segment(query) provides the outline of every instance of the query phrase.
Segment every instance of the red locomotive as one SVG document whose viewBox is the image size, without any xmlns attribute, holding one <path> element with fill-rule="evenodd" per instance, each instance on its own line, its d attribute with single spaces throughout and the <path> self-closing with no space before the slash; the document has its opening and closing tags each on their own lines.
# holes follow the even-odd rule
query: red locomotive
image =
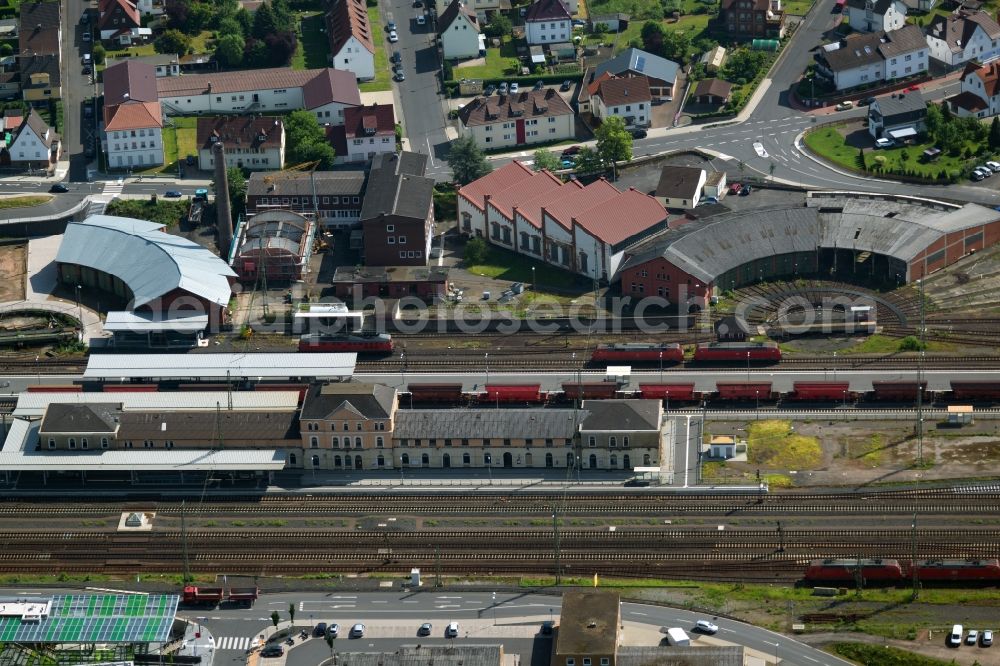
<svg viewBox="0 0 1000 666">
<path fill-rule="evenodd" d="M 683 349 L 676 343 L 623 343 L 619 344 L 601 344 L 592 353 L 591 360 L 595 362 L 637 362 L 650 363 L 654 362 L 673 363 L 682 363 L 684 359 Z"/>
<path fill-rule="evenodd" d="M 927 582 L 982 583 L 995 584 L 1000 583 L 1000 559 L 987 559 L 985 560 L 927 560 L 918 562 L 916 566 L 917 577 L 920 581 Z"/>
<path fill-rule="evenodd" d="M 699 362 L 775 362 L 781 360 L 781 352 L 777 343 L 771 342 L 714 342 L 697 345 L 694 355 L 694 361 Z"/>
<path fill-rule="evenodd" d="M 332 335 L 309 334 L 301 336 L 298 348 L 298 352 L 355 352 L 360 354 L 381 355 L 391 354 L 393 350 L 393 343 L 391 335 L 382 333 L 365 334 L 361 333 L 356 334 Z"/>
<path fill-rule="evenodd" d="M 1000 559 L 970 560 L 919 560 L 914 564 L 902 563 L 894 559 L 833 559 L 812 561 L 804 576 L 804 580 L 809 583 L 832 583 L 853 584 L 856 580 L 856 575 L 860 573 L 865 584 L 892 584 L 909 582 L 915 572 L 919 581 L 930 584 L 960 583 L 967 584 L 994 585 L 1000 584 Z"/>
<path fill-rule="evenodd" d="M 897 559 L 825 559 L 812 561 L 805 574 L 804 579 L 808 582 L 831 583 L 854 583 L 859 572 L 865 584 L 878 584 L 895 583 L 904 580 L 905 569 Z"/>
</svg>

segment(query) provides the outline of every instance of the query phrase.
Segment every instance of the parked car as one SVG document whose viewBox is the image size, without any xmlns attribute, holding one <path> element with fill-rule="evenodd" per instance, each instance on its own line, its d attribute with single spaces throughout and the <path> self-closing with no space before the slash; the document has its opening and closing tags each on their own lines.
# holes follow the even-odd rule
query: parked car
<svg viewBox="0 0 1000 666">
<path fill-rule="evenodd" d="M 986 161 L 986 166 L 990 168 L 994 173 L 1000 172 L 1000 162 L 994 161 Z"/>
<path fill-rule="evenodd" d="M 500 95 L 506 95 L 508 92 L 508 86 L 507 82 L 501 82 L 498 89 Z"/>
<path fill-rule="evenodd" d="M 327 635 L 336 638 L 339 636 L 340 627 L 338 623 L 331 623 L 327 629 Z"/>
<path fill-rule="evenodd" d="M 392 29 L 389 33 L 388 40 L 389 38 L 390 43 L 394 43 L 398 42 L 398 35 L 396 31 Z"/>
<path fill-rule="evenodd" d="M 647 130 L 640 128 L 630 129 L 630 133 L 633 139 L 639 139 L 646 138 L 647 134 Z"/>
<path fill-rule="evenodd" d="M 563 157 L 575 155 L 579 153 L 582 148 L 578 145 L 574 145 L 567 148 L 562 151 L 562 155 Z"/>
<path fill-rule="evenodd" d="M 561 84 L 560 89 L 560 91 L 565 92 L 571 90 L 572 86 L 573 85 L 571 80 L 566 80 Z"/>
<path fill-rule="evenodd" d="M 392 63 L 401 63 L 402 59 L 400 51 L 396 50 L 398 51 L 393 51 L 393 53 L 390 59 Z"/>
<path fill-rule="evenodd" d="M 459 626 L 457 622 L 450 622 L 447 626 L 445 632 L 445 638 L 456 638 L 459 634 Z"/>
<path fill-rule="evenodd" d="M 426 24 L 426 18 L 424 14 L 418 14 L 416 18 L 416 24 L 422 26 Z"/>
<path fill-rule="evenodd" d="M 88 76 L 92 74 L 92 70 L 91 66 L 87 65 L 85 65 L 82 69 L 82 74 Z"/>
<path fill-rule="evenodd" d="M 349 634 L 350 638 L 362 638 L 365 633 L 365 625 L 361 623 L 357 623 L 352 626 Z"/>
<path fill-rule="evenodd" d="M 983 647 L 991 647 L 993 640 L 993 630 L 986 630 L 982 632 L 982 636 L 980 640 L 980 645 Z"/>
<path fill-rule="evenodd" d="M 708 634 L 714 634 L 718 632 L 718 626 L 708 620 L 701 619 L 697 621 L 695 625 L 695 631 Z"/>
<path fill-rule="evenodd" d="M 543 621 L 541 627 L 540 633 L 543 635 L 552 635 L 554 628 L 554 621 Z"/>
<path fill-rule="evenodd" d="M 533 87 L 533 90 L 541 90 L 544 86 L 544 82 L 541 80 L 537 80 Z"/>
<path fill-rule="evenodd" d="M 734 182 L 729 185 L 729 194 L 739 195 L 742 188 L 742 184 L 738 182 Z"/>
<path fill-rule="evenodd" d="M 853 102 L 849 100 L 840 103 L 835 106 L 835 111 L 843 111 L 848 110 L 853 108 L 854 106 Z"/>
<path fill-rule="evenodd" d="M 88 11 L 84 11 L 81 17 L 81 23 L 84 24 L 88 24 L 90 20 L 90 16 Z"/>
<path fill-rule="evenodd" d="M 262 657 L 280 657 L 284 655 L 284 651 L 283 647 L 279 644 L 270 644 L 263 648 L 264 649 L 260 653 Z"/>
<path fill-rule="evenodd" d="M 91 34 L 89 30 L 85 30 L 82 36 L 82 40 L 85 42 L 90 42 L 92 38 Z"/>
<path fill-rule="evenodd" d="M 867 106 L 871 104 L 875 101 L 875 97 L 870 96 L 859 100 L 858 104 Z"/>
<path fill-rule="evenodd" d="M 751 194 L 752 190 L 752 186 L 748 184 L 744 185 L 740 191 L 740 196 L 747 196 Z"/>
<path fill-rule="evenodd" d="M 491 96 L 496 92 L 497 88 L 496 86 L 491 84 L 485 88 L 484 93 L 485 96 Z"/>
<path fill-rule="evenodd" d="M 193 155 L 187 155 L 185 159 L 187 166 L 195 166 L 196 162 L 196 157 Z"/>
<path fill-rule="evenodd" d="M 165 192 L 164 196 L 168 198 L 178 198 L 182 197 L 182 193 L 179 191 L 173 190 L 169 190 Z"/>
<path fill-rule="evenodd" d="M 948 643 L 950 646 L 957 647 L 961 645 L 963 633 L 963 629 L 962 625 L 957 624 L 954 625 L 948 638 Z"/>
<path fill-rule="evenodd" d="M 67 193 L 69 190 L 67 186 L 61 183 L 55 183 L 50 187 L 49 192 L 54 193 Z"/>
<path fill-rule="evenodd" d="M 328 626 L 326 622 L 321 622 L 316 624 L 312 633 L 313 637 L 321 637 L 325 636 Z"/>
<path fill-rule="evenodd" d="M 919 85 L 911 85 L 905 89 L 905 92 L 916 92 L 920 90 L 920 89 Z"/>
<path fill-rule="evenodd" d="M 979 171 L 975 169 L 970 173 L 970 179 L 976 182 L 983 181 L 986 177 Z"/>
<path fill-rule="evenodd" d="M 432 632 L 432 623 L 422 623 L 418 629 L 417 634 L 419 636 L 430 636 Z"/>
<path fill-rule="evenodd" d="M 587 24 L 585 20 L 579 19 L 573 19 L 571 24 L 575 27 L 585 27 Z"/>
<path fill-rule="evenodd" d="M 397 27 L 394 21 L 390 20 L 387 24 L 387 29 L 389 32 L 393 32 L 397 30 Z"/>
<path fill-rule="evenodd" d="M 518 93 L 519 89 L 519 83 L 517 82 L 512 82 L 509 87 L 509 90 L 510 94 L 514 94 Z"/>
<path fill-rule="evenodd" d="M 422 0 L 414 0 L 413 5 L 411 5 L 415 8 L 422 8 L 423 5 Z"/>
<path fill-rule="evenodd" d="M 525 288 L 523 283 L 519 282 L 511 283 L 510 290 L 513 294 L 520 294 L 524 292 Z"/>
<path fill-rule="evenodd" d="M 570 169 L 575 167 L 575 160 L 568 158 L 562 158 L 560 164 L 563 169 Z"/>
<path fill-rule="evenodd" d="M 892 147 L 894 144 L 893 140 L 888 138 L 883 137 L 876 139 L 875 144 L 876 149 L 884 149 Z"/>
<path fill-rule="evenodd" d="M 989 177 L 993 175 L 994 172 L 987 166 L 983 165 L 980 165 L 975 168 L 984 174 L 985 177 Z"/>
<path fill-rule="evenodd" d="M 394 80 L 398 82 L 402 82 L 405 81 L 405 73 L 400 69 L 398 70 L 397 70 L 394 76 Z"/>
<path fill-rule="evenodd" d="M 703 200 L 704 203 L 709 205 L 713 204 L 717 204 L 719 203 L 718 198 L 713 196 L 709 196 L 704 199 Z"/>
<path fill-rule="evenodd" d="M 977 645 L 979 638 L 979 632 L 976 630 L 969 630 L 969 631 L 964 642 L 968 645 Z"/>
</svg>

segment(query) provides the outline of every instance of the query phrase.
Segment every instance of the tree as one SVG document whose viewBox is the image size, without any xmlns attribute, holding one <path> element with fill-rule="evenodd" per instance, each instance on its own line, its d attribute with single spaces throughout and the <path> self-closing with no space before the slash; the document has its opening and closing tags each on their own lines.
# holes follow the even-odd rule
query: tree
<svg viewBox="0 0 1000 666">
<path fill-rule="evenodd" d="M 274 610 L 276 611 L 272 611 L 271 616 L 271 620 L 275 628 L 277 628 L 278 624 L 279 624 L 280 618 L 278 611 Z"/>
<path fill-rule="evenodd" d="M 664 39 L 662 48 L 664 57 L 682 63 L 686 62 L 688 53 L 691 47 L 690 40 L 686 32 L 676 31 L 670 31 Z"/>
<path fill-rule="evenodd" d="M 562 166 L 560 157 L 554 153 L 544 149 L 537 149 L 534 154 L 533 170 L 538 171 L 544 170 L 553 171 L 559 170 Z"/>
<path fill-rule="evenodd" d="M 334 638 L 332 634 L 328 630 L 325 635 L 325 638 L 331 652 L 331 656 L 333 654 L 334 644 Z"/>
<path fill-rule="evenodd" d="M 295 608 L 295 604 L 293 603 L 289 603 L 289 610 L 288 610 L 290 617 L 290 622 L 292 623 L 294 622 Z"/>
<path fill-rule="evenodd" d="M 171 0 L 166 3 L 165 11 L 167 18 L 167 26 L 174 28 L 182 28 L 186 25 L 189 8 L 189 4 L 188 0 Z"/>
<path fill-rule="evenodd" d="M 240 65 L 244 58 L 244 38 L 238 34 L 227 34 L 217 40 L 214 53 L 217 61 L 222 67 L 236 67 Z"/>
<path fill-rule="evenodd" d="M 158 53 L 183 55 L 187 54 L 190 48 L 190 38 L 186 35 L 178 30 L 174 29 L 167 29 L 154 43 L 154 50 Z"/>
<path fill-rule="evenodd" d="M 289 152 L 286 147 L 286 160 L 288 155 L 290 158 L 288 161 L 296 164 L 315 161 L 319 163 L 316 168 L 321 170 L 328 169 L 333 165 L 335 161 L 336 153 L 332 145 L 325 140 L 320 142 L 310 142 L 297 146 L 295 150 Z"/>
<path fill-rule="evenodd" d="M 663 55 L 664 45 L 666 39 L 666 35 L 662 25 L 659 21 L 646 21 L 641 28 L 641 37 L 643 45 L 643 49 L 656 55 Z"/>
<path fill-rule="evenodd" d="M 1000 118 L 994 115 L 990 128 L 988 142 L 990 149 L 995 151 L 1000 149 Z"/>
<path fill-rule="evenodd" d="M 597 140 L 597 153 L 605 164 L 613 166 L 617 162 L 632 160 L 632 148 L 633 138 L 625 126 L 624 120 L 618 116 L 609 116 L 594 133 Z"/>
<path fill-rule="evenodd" d="M 496 13 L 485 28 L 483 33 L 490 38 L 502 38 L 503 36 L 510 35 L 512 31 L 512 22 L 508 17 L 500 13 Z"/>
<path fill-rule="evenodd" d="M 754 80 L 766 62 L 767 56 L 763 51 L 753 51 L 745 48 L 735 49 L 728 58 L 725 67 L 725 78 L 738 84 L 743 85 Z"/>
<path fill-rule="evenodd" d="M 220 39 L 229 36 L 238 36 L 240 40 L 240 47 L 241 53 L 243 48 L 245 33 L 243 24 L 234 16 L 222 19 L 219 23 L 218 30 Z"/>
<path fill-rule="evenodd" d="M 267 49 L 267 45 L 262 41 L 252 37 L 247 39 L 244 51 L 244 62 L 247 66 L 254 67 L 260 67 L 267 63 L 269 56 Z"/>
<path fill-rule="evenodd" d="M 925 122 L 928 134 L 935 140 L 938 140 L 938 136 L 943 123 L 942 111 L 940 106 L 936 104 L 928 104 Z"/>
<path fill-rule="evenodd" d="M 0 44 L 0 56 L 4 56 L 4 57 L 12 55 L 14 50 L 12 45 L 8 42 L 4 42 L 3 44 Z"/>
<path fill-rule="evenodd" d="M 292 31 L 285 31 L 270 35 L 264 40 L 270 55 L 268 63 L 278 63 L 282 65 L 288 65 L 296 51 L 297 43 L 296 33 Z"/>
<path fill-rule="evenodd" d="M 329 168 L 334 164 L 335 152 L 327 140 L 324 128 L 320 126 L 318 121 L 314 115 L 304 110 L 296 110 L 285 117 L 286 149 L 286 163 L 290 165 L 314 161 L 321 162 L 316 168 L 325 169 Z"/>
<path fill-rule="evenodd" d="M 287 31 L 294 30 L 293 15 L 288 4 L 287 0 L 271 0 L 271 8 L 278 31 Z"/>
<path fill-rule="evenodd" d="M 104 64 L 106 56 L 106 52 L 104 46 L 98 43 L 94 45 L 92 52 L 92 56 L 95 64 L 98 65 Z"/>
<path fill-rule="evenodd" d="M 261 40 L 265 40 L 267 36 L 277 32 L 277 25 L 274 13 L 269 2 L 263 2 L 257 9 L 254 16 L 252 35 Z"/>
<path fill-rule="evenodd" d="M 600 172 L 604 170 L 604 165 L 600 156 L 595 150 L 589 147 L 584 147 L 577 153 L 576 160 L 576 171 L 581 174 L 590 174 Z"/>
<path fill-rule="evenodd" d="M 189 35 L 195 35 L 207 28 L 215 17 L 215 13 L 212 7 L 204 3 L 196 2 L 189 5 L 186 20 L 184 24 L 177 27 Z"/>
<path fill-rule="evenodd" d="M 470 239 L 466 245 L 464 253 L 464 261 L 466 266 L 471 266 L 479 264 L 485 260 L 488 253 L 488 248 L 484 239 L 478 237 Z"/>
<path fill-rule="evenodd" d="M 482 151 L 471 136 L 457 138 L 452 141 L 446 159 L 452 171 L 454 180 L 460 184 L 465 185 L 484 176 L 492 171 L 492 167 L 486 159 Z"/>
</svg>

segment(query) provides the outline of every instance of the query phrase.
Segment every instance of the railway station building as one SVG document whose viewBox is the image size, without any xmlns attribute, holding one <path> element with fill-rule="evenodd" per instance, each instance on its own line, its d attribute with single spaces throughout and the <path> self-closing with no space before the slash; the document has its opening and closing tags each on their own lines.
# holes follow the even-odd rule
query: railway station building
<svg viewBox="0 0 1000 666">
<path fill-rule="evenodd" d="M 728 214 L 688 221 L 645 243 L 634 246 L 616 277 L 622 294 L 635 298 L 662 297 L 673 303 L 690 303 L 700 308 L 713 293 L 767 280 L 812 276 L 893 287 L 924 277 L 1000 240 L 1000 212 L 977 204 L 955 204 L 919 197 L 851 192 L 809 192 L 803 205 Z"/>
<path fill-rule="evenodd" d="M 288 465 L 293 468 L 320 469 L 372 469 L 393 467 L 392 456 L 392 438 L 398 414 L 398 401 L 395 389 L 383 385 L 349 382 L 317 384 L 310 387 L 302 405 L 300 450 L 289 454 Z"/>
</svg>

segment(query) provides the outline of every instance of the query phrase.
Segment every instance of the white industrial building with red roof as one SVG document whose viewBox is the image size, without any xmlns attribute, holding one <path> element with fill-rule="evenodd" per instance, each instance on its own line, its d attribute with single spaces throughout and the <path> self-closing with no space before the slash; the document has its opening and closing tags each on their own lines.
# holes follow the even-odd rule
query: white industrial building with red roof
<svg viewBox="0 0 1000 666">
<path fill-rule="evenodd" d="M 667 211 L 656 199 L 632 188 L 621 191 L 603 178 L 585 186 L 576 180 L 565 182 L 545 170 L 536 172 L 515 161 L 460 189 L 458 193 L 458 214 L 460 229 L 466 235 L 483 238 L 493 244 L 544 261 L 549 264 L 593 279 L 612 279 L 625 257 L 626 250 L 637 243 L 667 230 Z"/>
</svg>

